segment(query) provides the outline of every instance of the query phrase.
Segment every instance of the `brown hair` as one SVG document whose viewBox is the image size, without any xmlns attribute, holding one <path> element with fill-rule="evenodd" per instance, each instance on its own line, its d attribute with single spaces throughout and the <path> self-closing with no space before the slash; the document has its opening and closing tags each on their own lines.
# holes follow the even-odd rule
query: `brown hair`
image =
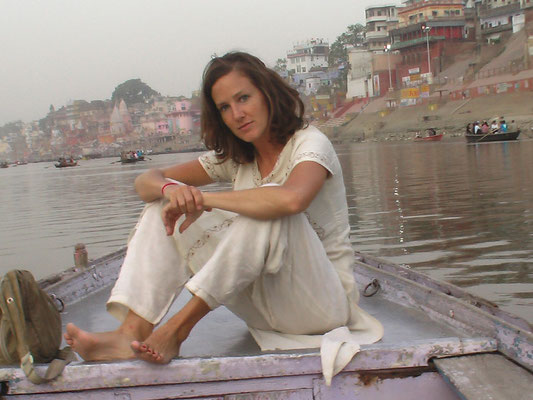
<svg viewBox="0 0 533 400">
<path fill-rule="evenodd" d="M 230 52 L 221 57 L 215 57 L 207 65 L 203 75 L 201 123 L 203 141 L 209 150 L 215 150 L 219 159 L 223 162 L 229 158 L 238 163 L 252 162 L 255 157 L 255 150 L 253 145 L 236 137 L 225 124 L 212 98 L 212 88 L 216 81 L 232 71 L 237 71 L 244 74 L 261 91 L 265 98 L 269 112 L 268 128 L 272 134 L 272 138 L 276 143 L 284 145 L 295 132 L 305 126 L 304 115 L 304 105 L 297 91 L 289 86 L 276 72 L 266 67 L 264 63 L 256 57 L 243 52 Z"/>
</svg>

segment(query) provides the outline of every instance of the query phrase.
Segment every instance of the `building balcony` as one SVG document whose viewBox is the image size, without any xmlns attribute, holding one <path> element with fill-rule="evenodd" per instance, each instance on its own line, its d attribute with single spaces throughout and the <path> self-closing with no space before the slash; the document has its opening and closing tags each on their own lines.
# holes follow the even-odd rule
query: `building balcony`
<svg viewBox="0 0 533 400">
<path fill-rule="evenodd" d="M 411 22 L 390 31 L 389 31 L 391 35 L 394 35 L 407 33 L 420 30 L 422 25 L 426 25 L 430 27 L 444 27 L 463 26 L 465 25 L 465 21 L 464 17 L 443 17 L 441 18 L 434 18 L 426 19 L 422 18 L 417 20 L 417 22 Z"/>
<path fill-rule="evenodd" d="M 513 26 L 511 22 L 507 24 L 503 24 L 498 26 L 487 28 L 482 28 L 481 31 L 481 35 L 484 36 L 509 30 L 513 30 Z"/>
<path fill-rule="evenodd" d="M 383 31 L 367 31 L 366 34 L 366 39 L 368 40 L 375 39 L 379 39 L 386 38 L 389 36 L 389 32 L 385 30 Z"/>
<path fill-rule="evenodd" d="M 415 2 L 412 4 L 406 5 L 403 7 L 398 9 L 398 13 L 407 13 L 416 10 L 428 7 L 436 6 L 449 5 L 458 5 L 463 6 L 463 0 L 426 0 L 423 2 Z"/>
<path fill-rule="evenodd" d="M 438 17 L 430 16 L 425 16 L 414 18 L 406 22 L 400 22 L 398 26 L 402 28 L 408 27 L 415 24 L 427 22 L 432 21 L 438 22 L 459 21 L 465 21 L 465 17 L 462 15 L 457 16 L 436 16 Z"/>
<path fill-rule="evenodd" d="M 380 16 L 376 16 L 368 17 L 366 19 L 366 23 L 379 22 L 398 22 L 398 17 L 396 16 L 391 16 L 384 15 Z"/>
<path fill-rule="evenodd" d="M 426 39 L 425 35 L 424 37 L 416 38 L 411 40 L 399 42 L 396 42 L 391 45 L 391 51 L 402 49 L 415 46 L 423 45 L 427 45 L 427 41 L 432 42 L 443 40 L 445 40 L 445 36 L 431 36 L 431 35 Z"/>
<path fill-rule="evenodd" d="M 480 9 L 479 14 L 480 19 L 484 19 L 491 18 L 508 15 L 520 11 L 521 7 L 519 3 L 515 3 L 495 8 L 486 8 Z"/>
</svg>

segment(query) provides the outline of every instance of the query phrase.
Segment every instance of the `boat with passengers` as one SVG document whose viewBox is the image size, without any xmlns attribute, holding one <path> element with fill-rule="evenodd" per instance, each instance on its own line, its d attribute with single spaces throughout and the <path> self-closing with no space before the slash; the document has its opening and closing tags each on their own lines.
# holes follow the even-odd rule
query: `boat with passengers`
<svg viewBox="0 0 533 400">
<path fill-rule="evenodd" d="M 465 134 L 465 136 L 467 143 L 480 143 L 493 142 L 506 141 L 517 140 L 521 132 L 519 128 L 517 130 L 510 132 L 500 132 L 494 133 L 490 132 L 486 134 L 477 134 L 469 133 Z"/>
</svg>

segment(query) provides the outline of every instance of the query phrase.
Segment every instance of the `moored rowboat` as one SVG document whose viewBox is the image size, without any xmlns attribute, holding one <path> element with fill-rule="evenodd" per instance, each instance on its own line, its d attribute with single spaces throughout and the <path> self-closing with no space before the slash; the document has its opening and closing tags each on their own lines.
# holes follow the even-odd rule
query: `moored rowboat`
<svg viewBox="0 0 533 400">
<path fill-rule="evenodd" d="M 415 137 L 415 141 L 441 141 L 443 137 L 443 134 L 438 134 L 431 136 L 419 137 Z"/>
<path fill-rule="evenodd" d="M 516 140 L 520 134 L 520 128 L 516 131 L 503 133 L 491 133 L 483 135 L 477 134 L 466 134 L 465 136 L 468 143 L 475 143 L 494 142 L 503 141 Z"/>
<path fill-rule="evenodd" d="M 533 329 L 526 321 L 500 310 L 489 302 L 474 296 L 453 285 L 434 280 L 409 268 L 357 253 L 354 273 L 363 293 L 371 296 L 361 298 L 361 306 L 382 321 L 386 333 L 381 342 L 364 347 L 333 381 L 331 386 L 326 386 L 322 377 L 320 356 L 316 350 L 262 353 L 254 343 L 244 324 L 223 307 L 216 309 L 200 322 L 191 336 L 182 346 L 182 357 L 165 366 L 150 365 L 141 361 L 125 361 L 110 363 L 77 363 L 67 366 L 61 377 L 50 384 L 37 386 L 30 383 L 18 367 L 0 368 L 0 378 L 6 397 L 50 399 L 110 399 L 121 398 L 150 399 L 176 398 L 231 399 L 395 399 L 430 398 L 436 400 L 453 400 L 468 398 L 468 390 L 476 389 L 478 393 L 490 393 L 494 398 L 523 399 L 531 395 L 533 388 Z M 113 329 L 103 310 L 109 287 L 115 280 L 123 260 L 124 249 L 94 262 L 81 272 L 71 269 L 42 281 L 42 286 L 66 305 L 63 315 L 64 323 L 72 321 L 86 329 L 95 330 Z M 188 299 L 179 297 L 182 304 Z M 497 386 L 499 380 L 507 384 Z"/>
</svg>

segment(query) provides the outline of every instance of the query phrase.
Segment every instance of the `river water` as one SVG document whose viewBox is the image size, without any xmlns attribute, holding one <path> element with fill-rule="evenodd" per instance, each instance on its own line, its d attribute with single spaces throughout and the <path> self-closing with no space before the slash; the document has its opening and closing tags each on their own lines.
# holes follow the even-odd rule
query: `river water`
<svg viewBox="0 0 533 400">
<path fill-rule="evenodd" d="M 355 249 L 397 263 L 406 264 L 433 277 L 451 282 L 498 304 L 501 308 L 533 321 L 533 141 L 525 140 L 513 142 L 468 145 L 461 140 L 436 143 L 401 142 L 349 144 L 336 146 L 343 168 L 350 210 L 351 240 Z M 143 207 L 132 187 L 133 179 L 146 168 L 161 167 L 195 158 L 197 153 L 154 155 L 149 161 L 122 165 L 111 159 L 81 161 L 78 167 L 56 169 L 52 163 L 40 163 L 0 169 L 2 215 L 0 219 L 0 274 L 16 267 L 30 269 L 38 279 L 72 266 L 74 244 L 86 243 L 90 258 L 97 258 L 125 246 L 128 235 Z"/>
</svg>

